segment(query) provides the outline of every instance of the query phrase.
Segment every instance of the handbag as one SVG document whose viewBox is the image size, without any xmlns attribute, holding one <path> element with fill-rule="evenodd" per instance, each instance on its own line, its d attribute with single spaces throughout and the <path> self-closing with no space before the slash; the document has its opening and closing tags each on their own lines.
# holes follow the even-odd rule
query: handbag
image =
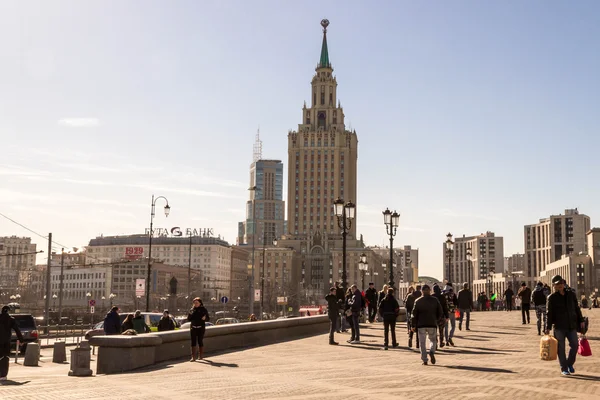
<svg viewBox="0 0 600 400">
<path fill-rule="evenodd" d="M 586 335 L 582 335 L 579 339 L 578 354 L 584 357 L 591 356 L 592 354 L 591 348 L 589 344 L 589 342 L 585 336 Z"/>
<path fill-rule="evenodd" d="M 454 311 L 455 317 L 456 318 L 460 318 L 460 311 L 461 310 L 457 309 Z"/>
</svg>

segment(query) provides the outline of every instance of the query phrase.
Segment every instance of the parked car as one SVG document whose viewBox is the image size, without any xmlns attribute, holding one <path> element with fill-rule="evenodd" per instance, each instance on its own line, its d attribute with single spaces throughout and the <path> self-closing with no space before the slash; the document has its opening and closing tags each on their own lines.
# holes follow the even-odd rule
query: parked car
<svg viewBox="0 0 600 400">
<path fill-rule="evenodd" d="M 158 324 L 163 314 L 161 313 L 149 313 L 143 312 L 141 313 L 145 320 L 146 323 L 152 332 L 156 332 L 158 329 Z M 104 322 L 102 321 L 95 325 L 91 330 L 87 331 L 85 335 L 85 339 L 89 340 L 92 336 L 104 335 Z M 124 312 L 119 314 L 121 325 L 128 314 Z M 180 325 L 171 315 L 171 318 L 174 323 L 176 329 L 180 329 Z"/>
<path fill-rule="evenodd" d="M 26 349 L 28 343 L 34 343 L 38 341 L 38 333 L 37 328 L 34 317 L 30 314 L 13 314 L 12 317 L 14 317 L 17 324 L 23 336 L 24 342 L 20 343 L 19 352 L 24 353 Z M 17 337 L 13 330 L 11 338 L 11 346 L 16 346 Z"/>
<path fill-rule="evenodd" d="M 222 318 L 217 320 L 215 325 L 220 326 L 218 325 L 236 324 L 241 322 L 238 319 L 234 318 Z"/>
</svg>

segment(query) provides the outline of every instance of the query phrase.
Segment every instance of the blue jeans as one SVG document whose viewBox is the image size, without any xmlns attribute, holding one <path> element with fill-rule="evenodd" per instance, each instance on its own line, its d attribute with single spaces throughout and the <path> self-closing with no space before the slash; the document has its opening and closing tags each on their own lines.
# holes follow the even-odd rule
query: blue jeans
<svg viewBox="0 0 600 400">
<path fill-rule="evenodd" d="M 560 365 L 562 371 L 567 371 L 569 366 L 573 366 L 576 360 L 576 356 L 578 351 L 578 336 L 576 330 L 570 330 L 554 329 L 554 336 L 558 342 L 558 358 Z M 567 339 L 569 343 L 570 348 L 568 358 L 566 357 L 565 350 L 565 339 Z"/>
<path fill-rule="evenodd" d="M 360 312 L 352 312 L 352 322 L 354 329 L 355 336 L 354 337 L 356 341 L 359 341 L 360 339 L 360 329 L 359 322 Z"/>
<path fill-rule="evenodd" d="M 466 329 L 469 329 L 470 323 L 470 309 L 460 309 L 460 312 L 459 325 L 462 326 L 463 318 L 463 317 L 466 312 Z"/>
<path fill-rule="evenodd" d="M 427 354 L 429 351 L 429 354 L 434 354 L 436 350 L 437 344 L 437 336 L 438 328 L 433 327 L 429 328 L 419 328 L 417 329 L 419 341 L 420 341 L 420 346 L 421 358 L 423 362 L 428 362 Z M 430 342 L 429 350 L 426 345 L 426 337 L 428 337 Z"/>
<path fill-rule="evenodd" d="M 444 331 L 446 342 L 447 342 L 452 339 L 455 331 L 456 325 L 456 317 L 454 313 L 455 312 L 450 312 L 449 315 L 449 320 L 450 321 L 446 322 Z M 451 326 L 451 329 L 448 328 Z"/>
</svg>

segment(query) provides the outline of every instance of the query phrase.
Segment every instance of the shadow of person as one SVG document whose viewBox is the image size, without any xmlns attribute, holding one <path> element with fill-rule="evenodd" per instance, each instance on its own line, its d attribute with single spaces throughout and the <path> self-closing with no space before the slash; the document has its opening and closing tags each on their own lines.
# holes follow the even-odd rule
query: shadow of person
<svg viewBox="0 0 600 400">
<path fill-rule="evenodd" d="M 504 369 L 496 368 L 481 367 L 469 366 L 442 366 L 443 368 L 454 369 L 470 371 L 486 372 L 491 373 L 516 373 L 513 371 Z"/>
<path fill-rule="evenodd" d="M 211 366 L 216 367 L 226 367 L 235 368 L 239 367 L 239 365 L 234 363 L 226 363 L 216 362 L 211 360 L 205 359 L 203 359 L 198 361 L 203 362 Z"/>
<path fill-rule="evenodd" d="M 9 379 L 9 380 L 4 381 L 0 382 L 0 386 L 18 386 L 26 384 L 32 381 L 28 381 L 20 382 L 14 381 Z"/>
<path fill-rule="evenodd" d="M 600 377 L 599 376 L 583 375 L 578 374 L 576 375 L 572 375 L 571 374 L 570 379 L 576 379 L 590 381 L 600 381 Z"/>
</svg>

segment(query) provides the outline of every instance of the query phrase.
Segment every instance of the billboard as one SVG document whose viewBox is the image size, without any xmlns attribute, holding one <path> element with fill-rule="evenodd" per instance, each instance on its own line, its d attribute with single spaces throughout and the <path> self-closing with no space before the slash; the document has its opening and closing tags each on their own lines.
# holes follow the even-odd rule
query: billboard
<svg viewBox="0 0 600 400">
<path fill-rule="evenodd" d="M 137 247 L 126 247 L 125 249 L 125 253 L 124 258 L 131 260 L 142 258 L 144 252 L 144 248 L 139 246 L 135 246 Z"/>
</svg>

